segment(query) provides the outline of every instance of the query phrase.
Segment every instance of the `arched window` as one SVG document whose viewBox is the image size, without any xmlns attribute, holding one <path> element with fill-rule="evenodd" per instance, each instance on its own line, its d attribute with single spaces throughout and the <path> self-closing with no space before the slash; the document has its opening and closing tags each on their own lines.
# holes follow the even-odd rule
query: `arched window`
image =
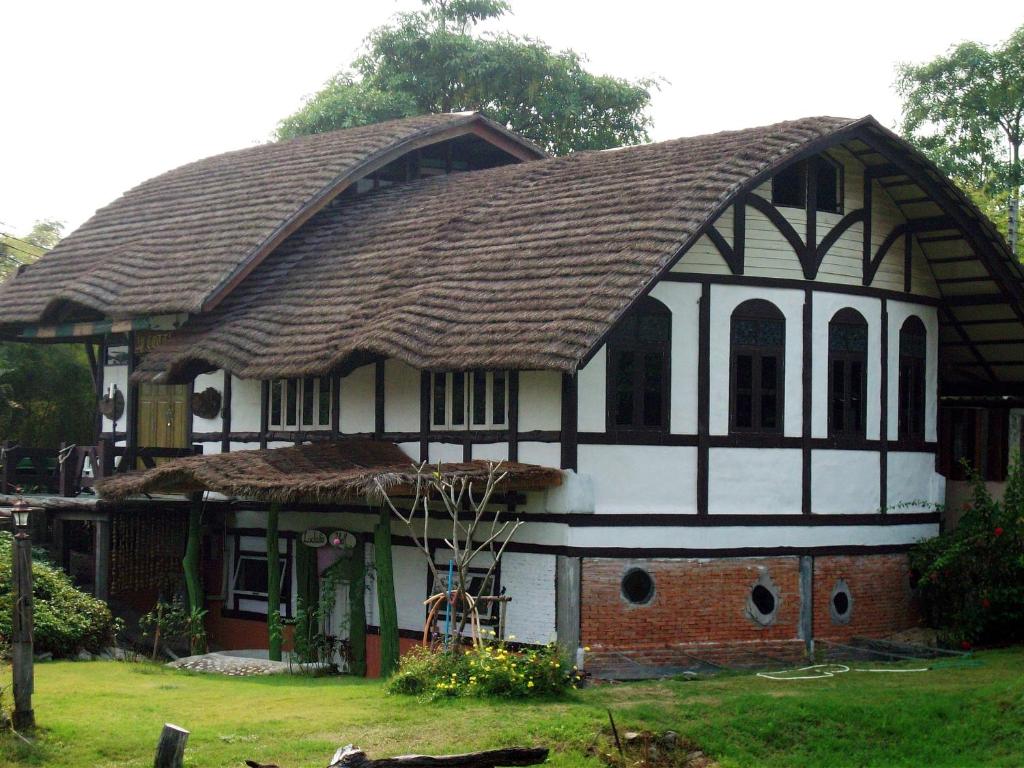
<svg viewBox="0 0 1024 768">
<path fill-rule="evenodd" d="M 864 437 L 866 416 L 866 380 L 868 333 L 867 323 L 863 316 L 855 310 L 847 308 L 836 313 L 829 324 L 828 352 L 829 378 L 829 413 L 828 417 L 829 435 L 833 437 Z"/>
<path fill-rule="evenodd" d="M 646 296 L 618 325 L 608 340 L 607 365 L 607 417 L 609 430 L 667 430 L 669 423 L 669 391 L 670 367 L 671 312 L 663 303 Z"/>
<path fill-rule="evenodd" d="M 927 333 L 923 323 L 917 316 L 910 316 L 904 323 L 900 331 L 899 344 L 899 404 L 898 435 L 900 439 L 924 440 L 926 386 L 925 378 L 926 366 Z"/>
<path fill-rule="evenodd" d="M 785 320 L 779 309 L 769 302 L 755 299 L 743 303 L 734 310 L 731 322 L 730 397 L 730 431 L 774 433 L 782 431 L 784 390 Z"/>
</svg>

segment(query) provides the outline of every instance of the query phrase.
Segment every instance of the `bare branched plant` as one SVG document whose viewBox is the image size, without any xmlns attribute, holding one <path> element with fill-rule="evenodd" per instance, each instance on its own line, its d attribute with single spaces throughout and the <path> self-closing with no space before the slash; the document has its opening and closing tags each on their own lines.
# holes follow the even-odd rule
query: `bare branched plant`
<svg viewBox="0 0 1024 768">
<path fill-rule="evenodd" d="M 488 514 L 488 507 L 495 491 L 507 475 L 500 462 L 489 464 L 482 494 L 476 495 L 473 480 L 465 475 L 444 475 L 439 464 L 435 467 L 423 462 L 413 465 L 415 472 L 412 501 L 407 508 L 394 502 L 379 479 L 375 480 L 378 493 L 391 512 L 405 524 L 416 546 L 424 555 L 436 586 L 447 582 L 447 575 L 439 572 L 430 549 L 432 508 L 440 504 L 451 523 L 451 533 L 443 539 L 452 552 L 454 584 L 448 586 L 453 605 L 463 605 L 455 637 L 461 637 L 469 622 L 473 643 L 480 643 L 480 604 L 496 596 L 481 594 L 492 585 L 492 577 L 509 542 L 521 524 L 520 520 L 503 519 L 500 507 Z M 479 581 L 478 594 L 473 594 L 471 571 L 474 560 L 485 552 L 491 554 L 491 561 L 483 579 Z M 431 618 L 448 594 L 439 592 L 426 601 L 432 606 Z"/>
</svg>

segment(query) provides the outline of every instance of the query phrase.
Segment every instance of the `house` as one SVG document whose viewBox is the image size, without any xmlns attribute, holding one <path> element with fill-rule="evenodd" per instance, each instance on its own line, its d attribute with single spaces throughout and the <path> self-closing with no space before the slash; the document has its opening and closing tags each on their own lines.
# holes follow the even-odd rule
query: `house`
<svg viewBox="0 0 1024 768">
<path fill-rule="evenodd" d="M 280 501 L 282 615 L 295 613 L 296 562 L 323 533 L 341 532 L 370 551 L 379 507 L 359 496 L 317 501 L 311 482 L 353 489 L 356 476 L 405 457 L 455 467 L 509 461 L 518 483 L 498 503 L 522 523 L 501 562 L 494 589 L 509 596 L 502 625 L 521 642 L 589 646 L 588 665 L 625 657 L 642 664 L 734 658 L 758 649 L 803 647 L 812 640 L 887 635 L 915 624 L 907 549 L 941 529 L 940 505 L 964 485 L 959 460 L 967 458 L 994 483 L 1005 478 L 1010 452 L 1020 446 L 1024 393 L 1024 274 L 995 228 L 933 164 L 873 119 L 808 118 L 757 128 L 554 158 L 476 113 L 413 118 L 245 149 L 186 165 L 130 190 L 0 289 L 0 329 L 9 340 L 85 343 L 95 361 L 98 449 L 78 446 L 67 461 L 66 500 L 49 501 L 65 553 L 80 521 L 89 519 L 96 590 L 114 600 L 149 602 L 161 580 L 179 574 L 189 502 L 169 491 L 207 491 L 201 541 L 210 641 L 228 648 L 266 647 L 266 497 Z M 424 632 L 424 599 L 437 588 L 399 521 L 391 521 L 400 631 L 407 646 Z M 106 499 L 88 495 L 89 476 L 142 466 L 156 467 L 125 486 L 151 495 Z M 369 596 L 364 613 L 372 668 L 377 602 Z M 332 631 L 354 627 L 340 594 Z M 442 566 L 449 558 L 438 528 L 434 556 Z"/>
</svg>

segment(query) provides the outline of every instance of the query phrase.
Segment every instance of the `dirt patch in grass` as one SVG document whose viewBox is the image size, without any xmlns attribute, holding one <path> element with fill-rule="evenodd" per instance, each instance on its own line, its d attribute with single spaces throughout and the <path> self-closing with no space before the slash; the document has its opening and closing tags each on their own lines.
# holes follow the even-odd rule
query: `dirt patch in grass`
<svg viewBox="0 0 1024 768">
<path fill-rule="evenodd" d="M 710 757 L 693 741 L 671 730 L 658 733 L 647 731 L 629 731 L 619 734 L 609 726 L 595 751 L 597 757 L 609 768 L 717 768 L 718 763 Z"/>
</svg>

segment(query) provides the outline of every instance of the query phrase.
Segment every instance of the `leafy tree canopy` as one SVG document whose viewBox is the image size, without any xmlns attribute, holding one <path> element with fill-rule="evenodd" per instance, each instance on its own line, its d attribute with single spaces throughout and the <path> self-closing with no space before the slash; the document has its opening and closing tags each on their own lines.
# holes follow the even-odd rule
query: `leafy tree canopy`
<svg viewBox="0 0 1024 768">
<path fill-rule="evenodd" d="M 587 72 L 584 58 L 572 50 L 556 52 L 539 40 L 507 34 L 477 33 L 479 23 L 503 17 L 511 10 L 504 0 L 423 0 L 423 10 L 399 14 L 393 23 L 371 31 L 363 52 L 348 69 L 334 76 L 296 112 L 281 121 L 276 132 L 279 139 L 426 113 L 478 110 L 556 155 L 584 149 L 602 149 L 647 141 L 651 122 L 648 111 L 654 79 L 629 80 Z"/>
<path fill-rule="evenodd" d="M 930 156 L 937 165 L 962 184 L 988 212 L 997 214 L 997 222 L 1005 229 L 1009 197 L 1017 198 L 1024 178 L 1020 153 L 1024 137 L 1024 28 L 1022 24 L 1002 46 L 989 46 L 965 41 L 925 64 L 900 64 L 896 86 L 903 100 L 902 130 L 905 136 Z"/>
</svg>

